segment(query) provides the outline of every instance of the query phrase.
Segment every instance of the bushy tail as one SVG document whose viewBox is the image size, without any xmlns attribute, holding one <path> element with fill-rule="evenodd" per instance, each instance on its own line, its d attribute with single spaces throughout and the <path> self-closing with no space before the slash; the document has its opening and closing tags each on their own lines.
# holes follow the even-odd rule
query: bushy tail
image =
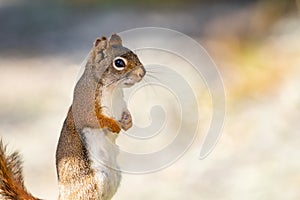
<svg viewBox="0 0 300 200">
<path fill-rule="evenodd" d="M 17 151 L 10 154 L 8 154 L 6 150 L 6 146 L 4 146 L 2 141 L 0 139 L 0 199 L 11 200 L 38 200 L 26 191 L 26 189 L 24 186 L 23 176 L 22 169 L 22 162 L 20 156 Z"/>
</svg>

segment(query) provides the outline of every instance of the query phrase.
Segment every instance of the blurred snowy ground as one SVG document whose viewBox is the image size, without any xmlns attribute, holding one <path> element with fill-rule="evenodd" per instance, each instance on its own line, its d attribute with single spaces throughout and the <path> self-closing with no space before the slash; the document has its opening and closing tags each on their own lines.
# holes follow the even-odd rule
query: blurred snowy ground
<svg viewBox="0 0 300 200">
<path fill-rule="evenodd" d="M 295 15 L 282 17 L 269 24 L 261 14 L 263 10 L 252 5 L 239 7 L 222 5 L 209 7 L 194 6 L 189 13 L 184 9 L 173 11 L 137 11 L 122 9 L 100 13 L 94 12 L 82 16 L 78 13 L 72 18 L 74 10 L 69 10 L 62 16 L 61 12 L 54 18 L 47 16 L 39 21 L 32 16 L 28 21 L 39 24 L 45 20 L 62 20 L 61 24 L 43 29 L 29 31 L 25 26 L 12 25 L 21 17 L 17 16 L 4 24 L 7 19 L 1 18 L 1 26 L 6 28 L 0 31 L 1 38 L 0 61 L 0 135 L 12 150 L 18 149 L 24 157 L 25 184 L 30 192 L 43 199 L 56 199 L 58 194 L 55 167 L 55 150 L 62 124 L 72 99 L 72 92 L 78 74 L 80 62 L 84 59 L 95 37 L 101 34 L 108 34 L 139 26 L 161 26 L 174 29 L 190 35 L 203 44 L 219 67 L 224 80 L 227 96 L 227 116 L 223 134 L 214 151 L 205 160 L 198 160 L 200 146 L 204 136 L 200 135 L 187 153 L 173 165 L 161 171 L 152 174 L 138 175 L 124 174 L 121 185 L 114 199 L 189 199 L 193 200 L 204 199 L 216 200 L 249 199 L 295 200 L 300 198 L 299 186 L 300 182 L 300 139 L 299 135 L 300 103 L 300 59 L 299 55 L 300 51 L 300 21 Z M 0 16 L 12 16 L 6 13 L 11 7 L 6 10 L 1 6 Z M 266 23 L 261 27 L 252 25 L 251 21 Z M 260 19 L 256 21 L 251 17 L 254 12 Z M 257 33 L 259 39 L 255 40 L 250 36 Z M 265 33 L 264 27 L 269 27 Z M 14 35 L 7 39 L 10 33 Z M 208 122 L 204 120 L 204 127 Z"/>
</svg>

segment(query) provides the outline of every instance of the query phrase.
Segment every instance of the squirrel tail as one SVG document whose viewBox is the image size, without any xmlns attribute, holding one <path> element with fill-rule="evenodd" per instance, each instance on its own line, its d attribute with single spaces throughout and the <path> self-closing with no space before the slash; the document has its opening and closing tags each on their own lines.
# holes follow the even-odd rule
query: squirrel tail
<svg viewBox="0 0 300 200">
<path fill-rule="evenodd" d="M 20 156 L 18 152 L 14 152 L 10 154 L 8 154 L 6 150 L 6 146 L 2 144 L 4 143 L 0 139 L 0 199 L 11 200 L 37 200 L 39 199 L 33 197 L 30 193 L 28 193 L 24 185 L 23 175 L 22 170 L 22 161 Z"/>
</svg>

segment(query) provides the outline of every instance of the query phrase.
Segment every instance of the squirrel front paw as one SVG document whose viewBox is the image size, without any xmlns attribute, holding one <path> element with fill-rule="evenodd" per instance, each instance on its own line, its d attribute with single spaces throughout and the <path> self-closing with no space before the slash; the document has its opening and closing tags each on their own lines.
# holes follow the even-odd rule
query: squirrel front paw
<svg viewBox="0 0 300 200">
<path fill-rule="evenodd" d="M 121 128 L 119 122 L 111 118 L 105 116 L 101 114 L 99 115 L 97 115 L 98 121 L 101 128 L 108 128 L 108 130 L 115 133 L 119 133 L 121 130 Z"/>
<path fill-rule="evenodd" d="M 120 124 L 122 129 L 126 131 L 127 130 L 132 127 L 132 118 L 130 112 L 126 109 L 127 110 L 123 111 L 121 118 L 119 121 Z"/>
</svg>

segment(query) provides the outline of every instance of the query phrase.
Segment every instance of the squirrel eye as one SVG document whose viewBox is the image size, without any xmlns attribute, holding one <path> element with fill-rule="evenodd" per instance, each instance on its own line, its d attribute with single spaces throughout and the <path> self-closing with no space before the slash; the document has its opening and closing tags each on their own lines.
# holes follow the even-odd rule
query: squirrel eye
<svg viewBox="0 0 300 200">
<path fill-rule="evenodd" d="M 124 58 L 120 57 L 116 57 L 113 61 L 113 65 L 116 70 L 123 70 L 125 68 L 127 64 L 127 60 Z"/>
</svg>

